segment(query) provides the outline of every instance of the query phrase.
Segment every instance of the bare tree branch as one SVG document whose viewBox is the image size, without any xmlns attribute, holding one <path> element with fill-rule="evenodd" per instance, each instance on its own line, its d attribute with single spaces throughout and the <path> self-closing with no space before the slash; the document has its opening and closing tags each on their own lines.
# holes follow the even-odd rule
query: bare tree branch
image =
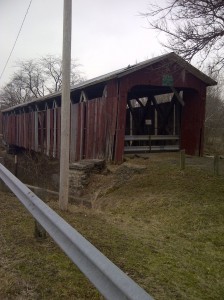
<svg viewBox="0 0 224 300">
<path fill-rule="evenodd" d="M 213 69 L 221 71 L 224 67 L 224 63 L 223 59 L 224 55 L 224 0 L 202 0 L 198 1 L 192 0 L 168 0 L 164 6 L 150 5 L 147 13 L 140 14 L 147 18 L 150 28 L 164 33 L 168 38 L 167 42 L 162 44 L 167 48 L 177 53 L 190 62 L 194 57 L 199 61 L 201 66 L 208 62 L 214 61 Z"/>
<path fill-rule="evenodd" d="M 0 102 L 8 106 L 12 106 L 21 103 L 27 102 L 34 98 L 42 97 L 47 94 L 56 92 L 61 90 L 62 80 L 62 62 L 60 57 L 55 56 L 51 55 L 48 55 L 39 59 L 34 60 L 34 59 L 23 61 L 18 61 L 16 65 L 18 69 L 13 75 L 9 83 L 2 88 L 0 92 Z M 82 74 L 78 69 L 79 66 L 75 60 L 72 60 L 71 69 L 71 85 L 73 85 L 85 79 Z"/>
</svg>

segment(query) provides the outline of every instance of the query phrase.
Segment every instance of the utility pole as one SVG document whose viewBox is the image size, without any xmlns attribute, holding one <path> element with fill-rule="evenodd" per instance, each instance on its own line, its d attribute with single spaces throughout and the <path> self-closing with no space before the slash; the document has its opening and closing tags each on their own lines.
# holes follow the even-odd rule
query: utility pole
<svg viewBox="0 0 224 300">
<path fill-rule="evenodd" d="M 62 65 L 62 89 L 61 112 L 61 135 L 60 158 L 60 176 L 59 199 L 59 206 L 61 210 L 67 210 L 68 203 L 69 183 L 69 163 L 70 123 L 70 81 L 71 59 L 71 42 L 72 8 L 72 0 L 64 0 L 63 28 L 63 42 Z"/>
</svg>

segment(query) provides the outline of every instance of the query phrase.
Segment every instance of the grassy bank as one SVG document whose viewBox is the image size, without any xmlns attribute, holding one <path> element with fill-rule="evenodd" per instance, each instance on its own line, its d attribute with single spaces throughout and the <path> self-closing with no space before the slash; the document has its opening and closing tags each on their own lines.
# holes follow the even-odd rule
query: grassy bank
<svg viewBox="0 0 224 300">
<path fill-rule="evenodd" d="M 123 178 L 117 171 L 118 178 L 122 183 L 96 199 L 92 210 L 71 205 L 68 212 L 59 213 L 100 250 L 152 295 L 156 299 L 223 299 L 224 291 L 224 273 L 223 269 L 224 253 L 224 176 L 214 177 L 209 168 L 201 168 L 200 161 L 192 160 L 185 171 L 178 171 L 177 155 L 163 157 L 159 156 L 148 159 L 137 158 L 128 160 L 126 164 L 131 169 L 131 164 L 146 167 L 131 178 L 122 182 Z M 25 210 L 13 196 L 8 194 L 1 194 L 0 243 L 0 299 L 100 299 L 98 292 L 70 262 L 49 237 L 43 242 L 38 242 L 33 239 L 33 220 Z M 57 211 L 57 203 L 51 201 L 50 205 Z"/>
</svg>

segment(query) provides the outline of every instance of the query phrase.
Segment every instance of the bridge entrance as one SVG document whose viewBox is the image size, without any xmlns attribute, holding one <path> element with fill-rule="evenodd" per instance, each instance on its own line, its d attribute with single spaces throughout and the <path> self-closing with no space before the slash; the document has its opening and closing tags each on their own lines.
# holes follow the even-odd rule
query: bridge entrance
<svg viewBox="0 0 224 300">
<path fill-rule="evenodd" d="M 181 111 L 184 104 L 182 97 L 182 91 L 178 91 L 172 87 L 161 88 L 157 87 L 147 87 L 136 87 L 131 90 L 128 96 L 126 114 L 125 146 L 124 149 L 125 153 L 138 152 L 169 151 L 177 151 L 180 147 L 180 133 Z M 146 94 L 148 96 L 142 96 Z"/>
</svg>

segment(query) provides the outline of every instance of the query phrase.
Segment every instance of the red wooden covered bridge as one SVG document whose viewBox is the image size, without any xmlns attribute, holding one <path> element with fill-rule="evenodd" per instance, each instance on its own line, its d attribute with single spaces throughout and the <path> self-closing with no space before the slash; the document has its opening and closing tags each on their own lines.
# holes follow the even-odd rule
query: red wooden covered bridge
<svg viewBox="0 0 224 300">
<path fill-rule="evenodd" d="M 215 81 L 201 72 L 174 53 L 169 53 L 119 70 L 78 84 L 71 88 L 70 162 L 82 159 L 103 158 L 117 162 L 122 162 L 124 152 L 134 152 L 169 151 L 185 149 L 187 154 L 196 155 L 202 155 L 206 98 L 206 87 L 216 85 Z M 43 153 L 50 156 L 59 158 L 60 153 L 60 121 L 61 93 L 57 92 L 30 102 L 12 107 L 2 111 L 3 127 L 3 138 L 7 144 Z"/>
</svg>

